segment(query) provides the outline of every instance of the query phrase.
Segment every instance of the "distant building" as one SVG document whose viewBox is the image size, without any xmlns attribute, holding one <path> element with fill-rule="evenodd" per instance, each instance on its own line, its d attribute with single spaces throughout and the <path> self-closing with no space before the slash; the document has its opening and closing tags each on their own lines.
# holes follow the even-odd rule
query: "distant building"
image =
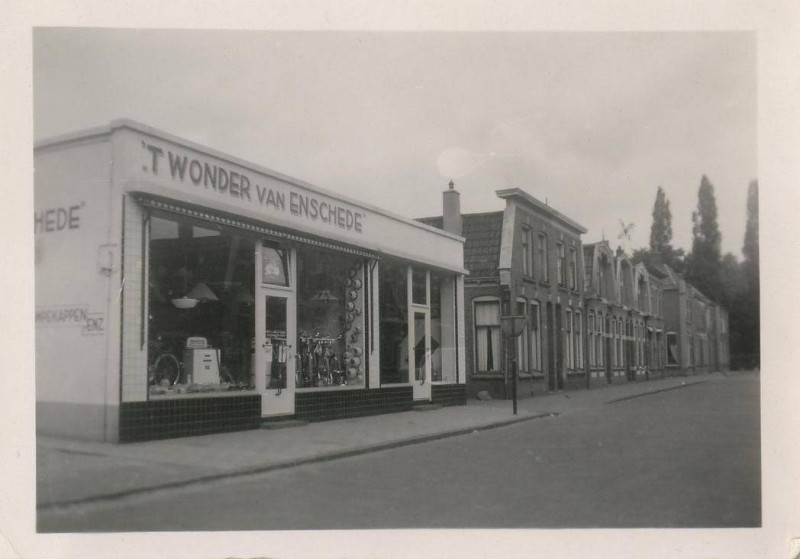
<svg viewBox="0 0 800 559">
<path fill-rule="evenodd" d="M 665 319 L 667 350 L 667 370 L 674 374 L 688 374 L 729 369 L 728 316 L 727 310 L 714 302 L 694 287 L 668 266 L 661 265 L 656 267 L 665 273 Z"/>
<path fill-rule="evenodd" d="M 728 365 L 727 312 L 690 285 L 669 267 L 634 264 L 621 249 L 613 250 L 607 240 L 582 245 L 583 226 L 520 189 L 499 190 L 495 193 L 507 203 L 503 211 L 469 214 L 460 214 L 460 195 L 452 183 L 444 193 L 443 216 L 419 219 L 424 223 L 464 237 L 464 265 L 470 274 L 464 279 L 464 295 L 467 396 L 474 397 L 479 391 L 488 391 L 495 399 L 512 397 L 512 357 L 516 357 L 519 397 L 548 392 L 726 369 Z M 500 317 L 504 315 L 527 315 L 527 326 L 515 345 L 501 333 Z"/>
</svg>

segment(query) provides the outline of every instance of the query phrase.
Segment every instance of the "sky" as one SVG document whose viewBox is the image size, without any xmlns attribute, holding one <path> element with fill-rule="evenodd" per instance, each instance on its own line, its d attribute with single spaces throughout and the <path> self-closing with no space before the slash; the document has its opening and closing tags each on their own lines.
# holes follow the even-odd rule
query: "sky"
<svg viewBox="0 0 800 559">
<path fill-rule="evenodd" d="M 663 186 L 673 211 L 673 246 L 691 249 L 691 217 L 702 175 L 706 175 L 715 187 L 723 249 L 740 258 L 745 226 L 747 186 L 757 177 L 756 36 L 749 32 L 301 32 L 39 28 L 33 34 L 34 137 L 39 140 L 128 118 L 410 218 L 441 214 L 441 193 L 453 179 L 465 213 L 500 210 L 504 207 L 495 190 L 519 187 L 585 226 L 584 243 L 605 238 L 618 245 L 622 222 L 634 225 L 626 249 L 647 246 L 656 187 Z"/>
</svg>

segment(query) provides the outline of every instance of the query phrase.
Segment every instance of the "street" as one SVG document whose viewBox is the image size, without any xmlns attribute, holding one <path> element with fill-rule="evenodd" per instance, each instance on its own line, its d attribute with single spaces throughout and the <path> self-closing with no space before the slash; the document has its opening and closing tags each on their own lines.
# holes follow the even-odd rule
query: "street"
<svg viewBox="0 0 800 559">
<path fill-rule="evenodd" d="M 588 408 L 487 431 L 242 478 L 233 478 L 196 487 L 158 491 L 109 503 L 94 503 L 39 513 L 38 531 L 47 532 L 429 528 L 594 528 L 657 527 L 756 527 L 761 525 L 761 491 L 758 375 L 733 373 L 723 379 Z"/>
</svg>

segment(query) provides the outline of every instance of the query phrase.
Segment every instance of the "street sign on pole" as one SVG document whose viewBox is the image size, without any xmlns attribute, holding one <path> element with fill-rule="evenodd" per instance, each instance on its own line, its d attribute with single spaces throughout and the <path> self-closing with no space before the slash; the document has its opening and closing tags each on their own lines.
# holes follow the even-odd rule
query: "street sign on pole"
<svg viewBox="0 0 800 559">
<path fill-rule="evenodd" d="M 501 329 L 504 334 L 514 339 L 514 350 L 512 358 L 512 388 L 513 410 L 513 415 L 517 415 L 517 364 L 516 360 L 517 352 L 517 339 L 524 329 L 527 323 L 527 316 L 523 315 L 509 315 L 500 317 Z"/>
</svg>

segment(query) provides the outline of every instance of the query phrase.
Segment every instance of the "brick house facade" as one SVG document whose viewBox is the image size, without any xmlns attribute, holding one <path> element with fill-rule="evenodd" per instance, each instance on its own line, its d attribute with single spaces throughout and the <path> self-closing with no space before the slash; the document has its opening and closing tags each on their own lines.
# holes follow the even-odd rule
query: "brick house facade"
<svg viewBox="0 0 800 559">
<path fill-rule="evenodd" d="M 621 249 L 613 250 L 607 240 L 583 245 L 585 227 L 518 188 L 495 191 L 506 204 L 503 211 L 468 214 L 460 214 L 460 194 L 451 186 L 444 194 L 444 216 L 419 219 L 424 223 L 464 236 L 464 267 L 470 272 L 464 281 L 464 296 L 467 398 L 485 390 L 495 398 L 512 398 L 512 359 L 516 361 L 519 398 L 553 391 L 595 387 L 680 374 L 726 369 L 728 361 L 727 312 L 695 289 L 669 267 L 634 263 Z M 502 334 L 499 317 L 506 315 L 527 315 L 526 329 L 515 342 Z"/>
</svg>

